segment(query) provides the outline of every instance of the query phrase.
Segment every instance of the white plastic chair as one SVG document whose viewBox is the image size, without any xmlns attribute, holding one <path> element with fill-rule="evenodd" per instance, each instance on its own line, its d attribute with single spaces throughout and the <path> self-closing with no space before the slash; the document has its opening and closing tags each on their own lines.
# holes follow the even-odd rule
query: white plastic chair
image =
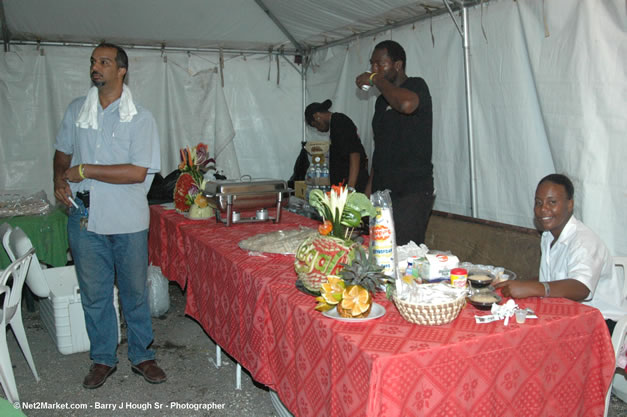
<svg viewBox="0 0 627 417">
<path fill-rule="evenodd" d="M 624 369 L 617 368 L 606 397 L 606 402 L 604 416 L 607 416 L 609 407 L 610 399 L 612 393 L 624 402 L 627 402 L 627 376 Z M 616 361 L 622 353 L 627 339 L 627 312 L 617 322 L 612 335 L 612 342 L 615 354 Z M 622 291 L 623 299 L 627 298 L 627 257 L 614 257 L 613 262 L 615 266 L 615 273 L 622 274 L 623 289 Z"/>
<path fill-rule="evenodd" d="M 32 243 L 23 230 L 18 227 L 14 227 L 3 239 L 3 245 L 9 257 L 13 261 L 18 257 L 23 255 L 33 248 Z M 39 297 L 46 298 L 50 296 L 50 289 L 39 261 L 35 252 L 32 266 L 28 272 L 26 279 L 26 284 L 35 295 Z"/>
<path fill-rule="evenodd" d="M 20 401 L 13 371 L 6 338 L 6 326 L 10 325 L 21 349 L 27 361 L 36 380 L 40 380 L 35 367 L 28 343 L 22 320 L 21 308 L 22 290 L 25 279 L 34 254 L 34 248 L 26 254 L 14 261 L 2 274 L 0 278 L 0 291 L 4 292 L 4 299 L 2 311 L 0 313 L 0 361 L 0 380 L 8 400 L 12 402 Z"/>
<path fill-rule="evenodd" d="M 5 222 L 5 223 L 0 224 L 0 240 L 4 241 L 4 237 L 7 232 L 11 230 L 12 230 L 12 226 L 8 223 Z"/>
<path fill-rule="evenodd" d="M 12 230 L 12 226 L 8 223 L 3 223 L 1 224 L 0 225 L 0 241 L 5 249 L 9 258 L 11 262 L 15 260 L 14 259 L 11 254 L 9 254 L 8 250 L 6 250 L 7 245 L 8 247 L 8 242 L 9 236 Z M 2 271 L 1 269 L 0 272 Z"/>
<path fill-rule="evenodd" d="M 79 307 L 75 314 L 70 313 L 72 322 L 70 326 L 72 335 L 71 347 L 67 346 L 61 347 L 59 343 L 56 325 L 52 320 L 54 320 L 55 300 L 65 299 L 80 300 L 80 291 L 76 274 L 75 266 L 70 266 L 51 268 L 44 268 L 40 265 L 36 254 L 33 254 L 33 261 L 26 278 L 26 284 L 35 295 L 44 299 L 40 305 L 40 314 L 47 330 L 55 341 L 60 352 L 66 354 L 89 350 L 90 345 L 85 326 L 84 317 L 81 304 L 75 303 L 71 305 Z M 5 248 L 10 257 L 22 255 L 33 249 L 32 242 L 21 228 L 15 227 L 9 234 Z M 120 319 L 118 295 L 117 287 L 114 287 L 114 305 L 118 327 L 118 343 L 121 343 Z M 43 320 L 45 316 L 51 320 Z M 42 310 L 46 309 L 46 315 Z"/>
</svg>

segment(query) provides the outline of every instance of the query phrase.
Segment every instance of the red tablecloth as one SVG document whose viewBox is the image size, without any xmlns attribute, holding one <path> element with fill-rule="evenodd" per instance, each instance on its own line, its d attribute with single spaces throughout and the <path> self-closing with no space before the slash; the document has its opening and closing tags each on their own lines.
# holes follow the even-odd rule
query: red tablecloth
<svg viewBox="0 0 627 417">
<path fill-rule="evenodd" d="M 263 223 L 234 225 L 228 228 L 212 219 L 208 221 L 191 221 L 174 212 L 153 205 L 149 241 L 151 262 L 162 267 L 164 274 L 187 288 L 186 313 L 197 320 L 218 344 L 248 370 L 255 379 L 275 390 L 292 413 L 299 416 L 432 416 L 449 415 L 488 416 L 599 416 L 603 415 L 605 395 L 614 369 L 614 354 L 607 329 L 599 311 L 565 299 L 520 299 L 518 305 L 532 308 L 540 318 L 518 326 L 513 319 L 506 328 L 502 322 L 475 324 L 474 314 L 487 314 L 468 305 L 451 324 L 439 326 L 420 326 L 405 321 L 392 304 L 379 294 L 375 300 L 388 310 L 383 318 L 361 323 L 346 323 L 327 318 L 314 310 L 315 299 L 296 290 L 292 255 L 251 256 L 236 245 L 241 240 L 256 234 L 316 224 L 308 219 L 285 211 L 281 224 Z"/>
</svg>

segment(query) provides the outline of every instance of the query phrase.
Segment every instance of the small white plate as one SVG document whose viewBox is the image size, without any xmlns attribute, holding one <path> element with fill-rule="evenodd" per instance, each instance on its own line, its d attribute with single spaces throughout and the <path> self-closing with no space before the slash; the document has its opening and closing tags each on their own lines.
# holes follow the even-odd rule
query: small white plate
<svg viewBox="0 0 627 417">
<path fill-rule="evenodd" d="M 350 322 L 362 322 L 371 320 L 379 318 L 383 316 L 386 312 L 385 308 L 381 305 L 377 303 L 373 302 L 370 313 L 367 317 L 363 318 L 346 318 L 339 316 L 338 312 L 336 307 L 330 310 L 322 312 L 323 315 L 330 318 L 341 321 Z"/>
<path fill-rule="evenodd" d="M 159 205 L 164 208 L 166 210 L 171 210 L 175 208 L 174 202 L 169 202 L 171 203 L 164 203 Z"/>
</svg>

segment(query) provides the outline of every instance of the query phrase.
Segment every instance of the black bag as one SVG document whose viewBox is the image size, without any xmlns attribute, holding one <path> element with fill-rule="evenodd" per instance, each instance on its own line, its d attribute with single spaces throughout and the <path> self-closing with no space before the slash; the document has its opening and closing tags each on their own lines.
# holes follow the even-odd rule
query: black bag
<svg viewBox="0 0 627 417">
<path fill-rule="evenodd" d="M 305 148 L 306 142 L 301 142 L 302 147 L 300 153 L 297 158 L 293 169 L 293 173 L 289 181 L 293 184 L 294 181 L 304 181 L 305 179 L 306 173 L 310 165 L 309 160 L 308 154 Z"/>
<path fill-rule="evenodd" d="M 152 184 L 147 196 L 149 204 L 161 204 L 171 202 L 173 201 L 173 195 L 175 186 L 181 172 L 178 169 L 168 174 L 164 179 L 159 173 L 155 174 Z"/>
</svg>

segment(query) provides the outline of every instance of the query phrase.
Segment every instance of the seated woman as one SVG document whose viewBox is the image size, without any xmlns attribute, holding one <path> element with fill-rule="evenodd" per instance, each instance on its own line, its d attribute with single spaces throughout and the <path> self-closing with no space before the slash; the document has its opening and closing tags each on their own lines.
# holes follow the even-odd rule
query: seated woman
<svg viewBox="0 0 627 417">
<path fill-rule="evenodd" d="M 342 113 L 335 112 L 331 114 L 329 110 L 332 104 L 331 100 L 327 100 L 322 103 L 315 102 L 308 105 L 305 111 L 305 117 L 307 124 L 322 132 L 330 131 L 329 169 L 330 173 L 330 181 L 332 185 L 343 183 L 359 192 L 364 192 L 368 179 L 368 161 L 355 125 L 349 117 Z"/>
<path fill-rule="evenodd" d="M 621 295 L 623 286 L 619 277 L 615 274 L 611 256 L 608 249 L 594 232 L 574 217 L 573 213 L 574 199 L 574 186 L 568 177 L 560 174 L 552 174 L 543 178 L 538 184 L 535 196 L 534 213 L 536 223 L 543 232 L 541 240 L 541 261 L 538 281 L 505 281 L 494 286 L 501 289 L 504 296 L 516 298 L 523 298 L 536 296 L 568 298 L 599 309 L 605 318 L 611 333 L 617 320 L 627 312 L 627 304 Z"/>
</svg>

